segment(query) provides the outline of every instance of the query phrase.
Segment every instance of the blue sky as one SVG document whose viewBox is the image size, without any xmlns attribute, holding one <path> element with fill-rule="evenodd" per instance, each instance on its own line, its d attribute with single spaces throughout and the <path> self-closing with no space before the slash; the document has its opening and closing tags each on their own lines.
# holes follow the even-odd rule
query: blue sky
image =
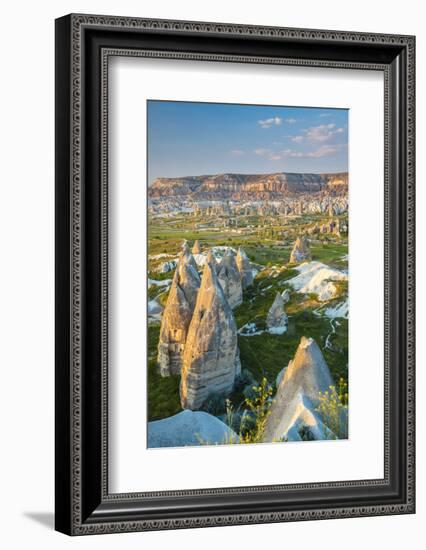
<svg viewBox="0 0 426 550">
<path fill-rule="evenodd" d="M 229 172 L 238 173 L 311 172 L 329 172 L 348 171 L 348 111 L 343 109 L 261 106 L 232 104 L 161 101 L 148 100 L 148 180 L 150 185 L 156 177 L 172 177 L 213 174 Z"/>
</svg>

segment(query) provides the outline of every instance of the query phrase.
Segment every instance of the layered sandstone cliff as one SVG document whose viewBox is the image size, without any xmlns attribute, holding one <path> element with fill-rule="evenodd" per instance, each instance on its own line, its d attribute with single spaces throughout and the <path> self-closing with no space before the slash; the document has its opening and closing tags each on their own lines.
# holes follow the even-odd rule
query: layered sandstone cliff
<svg viewBox="0 0 426 550">
<path fill-rule="evenodd" d="M 148 191 L 149 198 L 186 197 L 196 200 L 232 200 L 251 199 L 264 200 L 281 198 L 285 196 L 291 196 L 303 193 L 317 193 L 322 192 L 343 193 L 347 192 L 348 182 L 348 174 L 344 172 L 331 174 L 292 173 L 254 174 L 224 174 L 193 176 L 173 178 L 158 178 L 154 180 Z"/>
</svg>

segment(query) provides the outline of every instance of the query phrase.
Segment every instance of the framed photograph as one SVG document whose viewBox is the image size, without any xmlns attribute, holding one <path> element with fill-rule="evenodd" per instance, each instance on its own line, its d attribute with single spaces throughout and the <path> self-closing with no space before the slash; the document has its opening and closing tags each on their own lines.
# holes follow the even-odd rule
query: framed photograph
<svg viewBox="0 0 426 550">
<path fill-rule="evenodd" d="M 72 14 L 56 20 L 56 530 L 74 535 L 414 513 L 414 327 L 415 37 L 390 35 Z"/>
</svg>

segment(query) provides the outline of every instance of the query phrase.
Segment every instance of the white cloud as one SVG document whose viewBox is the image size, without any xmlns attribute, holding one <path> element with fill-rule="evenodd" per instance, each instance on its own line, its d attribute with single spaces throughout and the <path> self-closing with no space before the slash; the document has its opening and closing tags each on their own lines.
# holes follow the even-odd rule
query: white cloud
<svg viewBox="0 0 426 550">
<path fill-rule="evenodd" d="M 254 150 L 254 153 L 259 156 L 264 156 L 271 153 L 271 151 L 267 149 L 263 148 L 258 148 Z"/>
<path fill-rule="evenodd" d="M 319 158 L 332 156 L 345 149 L 347 149 L 347 143 L 343 144 L 324 144 L 312 151 L 299 151 L 289 148 L 279 151 L 275 151 L 265 148 L 258 148 L 253 151 L 254 154 L 264 157 L 269 160 L 274 161 L 280 160 L 286 158 Z"/>
<path fill-rule="evenodd" d="M 333 122 L 329 124 L 323 124 L 318 126 L 314 126 L 304 130 L 306 137 L 309 141 L 316 142 L 325 142 L 330 140 L 336 135 L 344 132 L 344 128 L 336 128 L 336 126 Z"/>
<path fill-rule="evenodd" d="M 261 148 L 259 148 L 254 150 L 254 152 L 256 155 L 265 157 L 269 160 L 274 160 L 274 161 L 282 159 L 282 155 L 269 149 Z"/>
<path fill-rule="evenodd" d="M 331 156 L 346 148 L 347 148 L 347 144 L 340 144 L 336 145 L 323 145 L 317 149 L 313 151 L 305 152 L 296 151 L 291 149 L 286 149 L 280 152 L 283 157 L 298 158 L 320 158 L 324 157 Z"/>
<path fill-rule="evenodd" d="M 323 145 L 318 150 L 309 153 L 309 156 L 313 158 L 319 158 L 333 155 L 338 152 L 339 148 L 335 146 L 331 146 Z"/>
<path fill-rule="evenodd" d="M 245 154 L 245 151 L 244 151 L 240 149 L 234 149 L 230 151 L 231 154 L 235 156 L 240 156 Z"/>
<path fill-rule="evenodd" d="M 293 124 L 297 122 L 297 120 L 293 118 L 289 118 L 285 119 L 285 122 L 289 124 Z"/>
<path fill-rule="evenodd" d="M 298 135 L 293 137 L 292 136 L 291 141 L 292 141 L 296 143 L 301 143 L 303 141 L 304 137 L 302 135 Z"/>
<path fill-rule="evenodd" d="M 258 120 L 258 124 L 263 128 L 269 128 L 274 125 L 279 126 L 282 122 L 282 118 L 281 118 L 277 116 L 262 120 Z"/>
</svg>

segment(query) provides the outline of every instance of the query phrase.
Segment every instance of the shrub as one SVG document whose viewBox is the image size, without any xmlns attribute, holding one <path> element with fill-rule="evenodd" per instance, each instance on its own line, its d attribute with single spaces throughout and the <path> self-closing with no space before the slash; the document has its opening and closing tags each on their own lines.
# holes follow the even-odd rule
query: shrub
<svg viewBox="0 0 426 550">
<path fill-rule="evenodd" d="M 272 402 L 272 395 L 273 389 L 264 376 L 260 385 L 258 386 L 253 386 L 254 397 L 245 397 L 245 403 L 253 419 L 254 424 L 252 428 L 244 431 L 240 429 L 240 433 L 241 443 L 256 443 L 261 442 L 267 419 L 269 415 Z"/>
<path fill-rule="evenodd" d="M 212 393 L 208 397 L 201 407 L 201 410 L 215 416 L 219 416 L 225 413 L 227 409 L 226 400 L 222 394 Z"/>
<path fill-rule="evenodd" d="M 253 375 L 249 370 L 245 369 L 243 369 L 240 375 L 236 378 L 235 383 L 234 389 L 237 391 L 242 391 L 248 385 L 257 385 L 257 383 Z"/>
<path fill-rule="evenodd" d="M 340 377 L 337 390 L 335 386 L 330 386 L 328 391 L 323 392 L 319 392 L 319 404 L 316 409 L 316 410 L 320 415 L 325 425 L 335 434 L 337 439 L 346 439 L 348 436 L 348 386 L 344 379 Z"/>
</svg>

